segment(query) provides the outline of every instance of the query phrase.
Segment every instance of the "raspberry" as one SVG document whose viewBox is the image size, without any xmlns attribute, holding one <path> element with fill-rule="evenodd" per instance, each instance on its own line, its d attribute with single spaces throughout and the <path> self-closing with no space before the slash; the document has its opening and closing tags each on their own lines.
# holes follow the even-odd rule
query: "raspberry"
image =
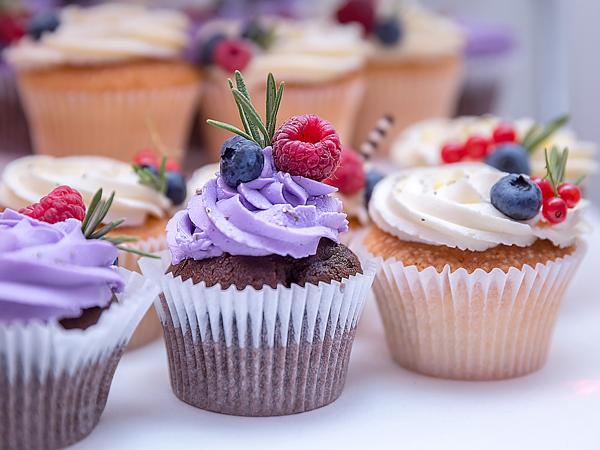
<svg viewBox="0 0 600 450">
<path fill-rule="evenodd" d="M 86 208 L 80 193 L 68 186 L 59 186 L 46 196 L 41 199 L 39 203 L 35 203 L 18 211 L 22 214 L 38 220 L 52 224 L 64 221 L 70 218 L 74 218 L 83 221 L 85 216 Z"/>
<path fill-rule="evenodd" d="M 237 70 L 243 70 L 249 63 L 252 57 L 252 51 L 250 46 L 243 41 L 238 39 L 223 39 L 215 46 L 213 58 L 214 58 L 214 62 L 226 71 L 232 73 Z"/>
<path fill-rule="evenodd" d="M 6 15 L 2 15 L 0 18 L 0 49 L 4 46 L 8 46 L 14 42 L 18 40 L 25 35 L 25 29 L 21 21 L 17 18 Z"/>
<path fill-rule="evenodd" d="M 339 23 L 343 24 L 355 22 L 360 24 L 364 31 L 365 35 L 370 33 L 374 30 L 376 21 L 375 7 L 372 0 L 349 0 L 339 8 L 336 13 L 336 17 Z"/>
<path fill-rule="evenodd" d="M 159 161 L 154 151 L 150 149 L 144 149 L 135 154 L 133 159 L 133 163 L 137 165 L 149 167 L 158 167 Z"/>
<path fill-rule="evenodd" d="M 339 165 L 331 177 L 327 178 L 324 182 L 337 188 L 342 194 L 351 195 L 358 193 L 365 187 L 365 174 L 363 160 L 356 152 L 349 148 L 344 148 L 342 151 Z"/>
<path fill-rule="evenodd" d="M 273 156 L 275 164 L 278 170 L 320 181 L 329 177 L 336 169 L 339 163 L 341 151 L 340 138 L 330 123 L 315 115 L 300 115 L 288 119 L 275 134 L 273 141 Z"/>
</svg>

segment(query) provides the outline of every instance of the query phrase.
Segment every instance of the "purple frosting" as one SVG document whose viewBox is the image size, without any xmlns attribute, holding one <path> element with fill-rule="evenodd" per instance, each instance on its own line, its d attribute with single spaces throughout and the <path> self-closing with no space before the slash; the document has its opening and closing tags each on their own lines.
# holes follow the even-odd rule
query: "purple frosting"
<svg viewBox="0 0 600 450">
<path fill-rule="evenodd" d="M 186 210 L 179 211 L 167 224 L 167 239 L 174 265 L 189 257 L 198 260 L 217 256 L 227 253 L 234 255 L 261 256 L 274 254 L 299 258 L 315 255 L 320 238 L 327 238 L 339 243 L 339 233 L 347 230 L 348 224 L 340 201 L 330 195 L 337 189 L 318 181 L 277 171 L 274 166 L 271 146 L 263 150 L 265 162 L 261 175 L 256 179 L 233 188 L 227 186 L 219 174 L 208 182 L 190 201 Z"/>
<path fill-rule="evenodd" d="M 123 290 L 123 282 L 113 265 L 118 253 L 114 245 L 106 241 L 86 239 L 81 230 L 81 222 L 75 219 L 53 224 L 37 221 L 9 209 L 0 214 L 0 321 L 25 320 L 39 319 L 44 320 L 60 319 L 79 316 L 84 308 L 107 306 L 114 293 Z"/>
</svg>

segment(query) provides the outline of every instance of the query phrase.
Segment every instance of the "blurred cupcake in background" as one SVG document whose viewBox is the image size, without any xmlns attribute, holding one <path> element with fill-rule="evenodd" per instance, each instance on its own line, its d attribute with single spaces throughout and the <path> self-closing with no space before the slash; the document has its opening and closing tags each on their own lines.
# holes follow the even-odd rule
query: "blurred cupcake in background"
<svg viewBox="0 0 600 450">
<path fill-rule="evenodd" d="M 370 48 L 366 72 L 366 89 L 361 108 L 361 120 L 357 122 L 354 129 L 353 144 L 358 147 L 366 138 L 372 125 L 382 114 L 392 114 L 395 118 L 395 126 L 388 139 L 381 148 L 385 153 L 389 148 L 389 143 L 403 129 L 413 123 L 427 118 L 451 116 L 454 112 L 461 84 L 464 37 L 461 28 L 450 19 L 432 12 L 413 2 L 400 2 L 390 1 L 377 3 L 372 0 L 348 0 L 340 4 L 334 15 L 340 23 L 359 23 L 362 27 L 364 36 Z"/>
<path fill-rule="evenodd" d="M 155 253 L 167 248 L 164 232 L 167 221 L 178 206 L 184 203 L 186 196 L 185 182 L 174 161 L 169 159 L 163 182 L 159 174 L 158 159 L 152 151 L 145 151 L 138 154 L 134 166 L 126 163 L 104 157 L 87 156 L 57 157 L 42 155 L 27 156 L 16 160 L 7 165 L 2 175 L 0 183 L 0 208 L 20 209 L 37 201 L 56 186 L 68 185 L 80 192 L 87 207 L 93 204 L 95 194 L 102 188 L 106 196 L 115 193 L 109 213 L 104 217 L 103 224 L 124 220 L 124 225 L 108 233 L 108 236 L 125 235 L 135 238 L 135 242 L 122 242 L 127 251 L 119 252 L 119 266 L 137 272 L 140 253 Z M 143 319 L 131 340 L 130 348 L 141 346 L 159 337 L 161 330 L 155 311 L 151 310 Z"/>
<path fill-rule="evenodd" d="M 454 119 L 430 119 L 409 127 L 393 144 L 391 154 L 394 161 L 401 167 L 427 166 L 468 161 L 483 161 L 505 172 L 530 174 L 537 176 L 545 176 L 546 168 L 544 149 L 555 146 L 569 149 L 569 158 L 566 168 L 568 178 L 577 179 L 596 172 L 598 165 L 595 159 L 597 149 L 595 144 L 578 139 L 574 132 L 564 127 L 568 120 L 568 116 L 561 116 L 546 124 L 540 124 L 529 118 L 525 118 L 514 121 L 506 121 L 494 116 L 488 115 L 477 117 L 462 117 Z"/>
<path fill-rule="evenodd" d="M 6 62 L 4 56 L 4 50 L 9 46 L 23 37 L 26 33 L 25 24 L 26 12 L 10 2 L 0 2 L 0 151 L 15 152 L 28 152 L 30 148 L 29 136 L 25 117 L 18 94 L 16 78 L 13 70 Z"/>
<path fill-rule="evenodd" d="M 167 10 L 150 10 L 138 5 L 106 4 L 87 8 L 69 6 L 54 14 L 48 13 L 32 17 L 28 26 L 28 35 L 5 51 L 6 59 L 17 72 L 20 90 L 31 130 L 34 149 L 37 153 L 61 156 L 86 154 L 107 156 L 131 162 L 136 149 L 151 145 L 148 127 L 153 126 L 172 152 L 168 156 L 182 160 L 200 88 L 200 75 L 197 68 L 183 60 L 189 36 L 189 22 L 183 13 Z"/>
<path fill-rule="evenodd" d="M 230 92 L 226 79 L 236 70 L 242 70 L 249 90 L 254 93 L 253 100 L 260 114 L 264 116 L 266 99 L 265 80 L 269 72 L 286 81 L 286 103 L 281 105 L 279 117 L 283 120 L 306 111 L 311 111 L 332 123 L 339 133 L 342 141 L 349 141 L 364 89 L 363 74 L 366 48 L 362 41 L 359 27 L 353 25 L 343 26 L 335 23 L 319 21 L 294 21 L 272 18 L 265 18 L 248 21 L 218 21 L 207 24 L 201 29 L 195 54 L 197 60 L 206 67 L 206 79 L 203 99 L 200 110 L 201 128 L 203 144 L 211 160 L 218 161 L 220 145 L 229 135 L 224 131 L 208 126 L 205 122 L 208 117 L 242 127 L 236 105 L 221 100 Z"/>
</svg>

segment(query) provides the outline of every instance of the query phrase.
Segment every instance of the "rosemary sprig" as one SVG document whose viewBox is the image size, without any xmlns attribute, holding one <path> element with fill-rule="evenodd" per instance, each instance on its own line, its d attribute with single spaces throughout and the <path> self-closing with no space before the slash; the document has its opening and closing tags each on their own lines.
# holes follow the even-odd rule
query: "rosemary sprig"
<svg viewBox="0 0 600 450">
<path fill-rule="evenodd" d="M 136 242 L 137 238 L 130 236 L 108 236 L 108 233 L 116 229 L 124 223 L 124 219 L 116 220 L 102 226 L 102 224 L 114 200 L 115 192 L 111 193 L 107 200 L 102 200 L 103 190 L 99 189 L 95 194 L 88 208 L 82 224 L 82 232 L 87 239 L 98 239 L 107 241 L 113 244 L 120 250 L 142 256 L 154 258 L 158 258 L 158 256 L 121 245 L 130 242 Z"/>
<path fill-rule="evenodd" d="M 535 124 L 529 129 L 523 138 L 521 144 L 529 153 L 533 153 L 540 145 L 559 129 L 563 127 L 570 119 L 569 115 L 565 114 L 556 118 L 541 128 L 539 125 Z"/>
<path fill-rule="evenodd" d="M 166 193 L 167 188 L 167 184 L 166 163 L 167 159 L 164 155 L 161 160 L 161 163 L 157 173 L 154 172 L 149 168 L 133 164 L 132 169 L 138 177 L 140 184 L 148 186 L 161 193 Z"/>
<path fill-rule="evenodd" d="M 243 131 L 233 125 L 210 119 L 206 121 L 209 124 L 241 136 L 246 139 L 254 141 L 262 147 L 266 147 L 271 144 L 275 131 L 277 120 L 277 116 L 281 103 L 284 87 L 283 81 L 277 86 L 273 74 L 269 73 L 267 77 L 266 100 L 265 118 L 264 123 L 253 103 L 242 75 L 239 71 L 235 71 L 235 84 L 230 78 L 228 81 L 229 86 L 237 106 L 243 128 Z"/>
<path fill-rule="evenodd" d="M 560 153 L 556 146 L 553 146 L 549 153 L 547 149 L 545 149 L 546 175 L 545 177 L 550 181 L 554 193 L 558 196 L 558 188 L 564 181 L 566 170 L 566 166 L 569 151 L 566 147 Z"/>
</svg>

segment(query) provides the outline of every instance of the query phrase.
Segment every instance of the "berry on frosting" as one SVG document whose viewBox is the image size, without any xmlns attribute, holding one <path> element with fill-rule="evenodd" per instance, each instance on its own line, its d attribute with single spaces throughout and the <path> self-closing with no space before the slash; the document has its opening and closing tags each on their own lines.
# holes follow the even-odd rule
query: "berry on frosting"
<svg viewBox="0 0 600 450">
<path fill-rule="evenodd" d="M 519 174 L 510 174 L 505 176 L 493 185 L 490 194 L 491 204 L 498 210 L 505 215 L 515 220 L 521 221 L 530 220 L 537 216 L 542 205 L 542 195 L 536 184 L 527 177 Z"/>
<path fill-rule="evenodd" d="M 132 162 L 136 165 L 150 167 L 158 167 L 159 163 L 160 163 L 158 158 L 156 154 L 153 150 L 148 149 L 144 149 L 135 154 Z"/>
<path fill-rule="evenodd" d="M 54 13 L 50 12 L 45 12 L 32 17 L 27 24 L 27 34 L 35 40 L 39 40 L 44 33 L 53 32 L 58 28 L 60 24 L 60 20 L 58 16 Z"/>
<path fill-rule="evenodd" d="M 165 194 L 174 205 L 178 205 L 182 204 L 185 200 L 187 195 L 187 188 L 185 180 L 183 176 L 180 172 L 172 171 L 168 171 L 166 177 L 166 190 Z"/>
<path fill-rule="evenodd" d="M 244 138 L 240 136 L 235 136 L 226 140 L 221 149 L 220 172 L 223 179 L 228 186 L 235 188 L 241 183 L 249 182 L 259 177 L 264 167 L 264 156 L 261 147 L 255 142 Z"/>
<path fill-rule="evenodd" d="M 460 161 L 464 159 L 466 155 L 466 151 L 465 146 L 457 142 L 449 142 L 442 147 L 441 152 L 441 158 L 444 163 L 455 163 Z"/>
<path fill-rule="evenodd" d="M 487 155 L 489 146 L 489 141 L 485 138 L 481 136 L 476 135 L 467 139 L 465 146 L 465 150 L 468 157 L 474 160 L 479 160 L 483 158 Z"/>
<path fill-rule="evenodd" d="M 350 148 L 344 148 L 342 151 L 339 165 L 333 174 L 328 178 L 324 180 L 325 183 L 335 187 L 344 195 L 351 195 L 356 194 L 362 190 L 365 186 L 366 181 L 365 179 L 364 162 L 360 155 Z"/>
<path fill-rule="evenodd" d="M 0 49 L 10 45 L 24 36 L 26 32 L 21 20 L 16 17 L 8 15 L 0 15 Z"/>
<path fill-rule="evenodd" d="M 380 42 L 385 46 L 393 46 L 397 44 L 402 38 L 403 31 L 401 25 L 400 21 L 395 17 L 388 17 L 379 20 L 376 22 L 374 32 Z"/>
<path fill-rule="evenodd" d="M 579 187 L 575 184 L 569 183 L 563 183 L 558 186 L 557 191 L 559 197 L 564 200 L 568 208 L 572 209 L 578 204 L 581 199 L 581 191 Z"/>
<path fill-rule="evenodd" d="M 52 224 L 72 218 L 82 221 L 84 220 L 86 208 L 81 195 L 79 192 L 67 186 L 59 186 L 46 196 L 43 197 L 40 201 L 24 208 L 19 211 L 22 214 L 41 221 Z"/>
<path fill-rule="evenodd" d="M 347 0 L 336 12 L 336 17 L 339 23 L 343 24 L 350 23 L 359 23 L 362 27 L 365 34 L 369 34 L 374 30 L 376 21 L 376 14 L 373 0 Z"/>
<path fill-rule="evenodd" d="M 369 204 L 373 191 L 376 185 L 384 178 L 383 174 L 376 170 L 372 169 L 372 170 L 368 171 L 366 175 L 365 198 L 365 204 Z"/>
<path fill-rule="evenodd" d="M 529 155 L 526 149 L 519 144 L 510 143 L 495 146 L 491 154 L 489 154 L 485 160 L 486 164 L 504 172 L 522 174 L 530 174 L 530 166 Z"/>
<path fill-rule="evenodd" d="M 543 217 L 551 224 L 558 224 L 566 220 L 567 216 L 567 207 L 566 202 L 562 199 L 558 197 L 552 197 L 544 200 L 542 209 Z"/>
<path fill-rule="evenodd" d="M 512 125 L 508 123 L 501 123 L 497 125 L 493 131 L 492 138 L 493 142 L 497 144 L 504 143 L 509 143 L 516 142 L 517 138 L 516 131 Z"/>
<path fill-rule="evenodd" d="M 247 43 L 240 39 L 226 38 L 217 43 L 214 49 L 214 62 L 226 71 L 232 73 L 238 70 L 243 70 L 251 60 L 252 56 L 252 49 Z"/>
<path fill-rule="evenodd" d="M 548 179 L 539 177 L 534 177 L 530 179 L 535 183 L 536 183 L 542 194 L 543 199 L 546 200 L 545 199 L 554 197 L 554 193 L 552 185 Z"/>
<path fill-rule="evenodd" d="M 181 172 L 181 168 L 178 162 L 170 158 L 163 157 L 159 159 L 154 151 L 146 149 L 139 152 L 134 156 L 132 168 L 138 177 L 140 184 L 148 186 L 157 191 L 164 194 L 174 205 L 178 205 L 184 202 L 187 194 L 187 190 L 185 181 Z"/>
<path fill-rule="evenodd" d="M 339 163 L 341 152 L 341 145 L 339 137 L 330 123 L 315 115 L 300 115 L 288 119 L 275 134 L 273 140 L 273 154 L 275 165 L 278 170 L 319 181 L 326 179 L 333 174 Z"/>
</svg>

